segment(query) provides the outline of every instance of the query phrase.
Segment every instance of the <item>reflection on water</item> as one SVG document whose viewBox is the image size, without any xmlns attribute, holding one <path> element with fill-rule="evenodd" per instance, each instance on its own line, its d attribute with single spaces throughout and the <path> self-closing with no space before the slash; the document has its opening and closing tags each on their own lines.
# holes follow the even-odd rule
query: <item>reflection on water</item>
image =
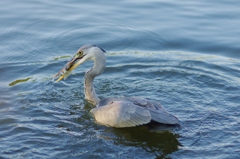
<svg viewBox="0 0 240 159">
<path fill-rule="evenodd" d="M 168 130 L 164 131 L 154 132 L 149 131 L 148 127 L 146 126 L 138 126 L 140 127 L 132 128 L 128 128 L 118 129 L 110 128 L 106 129 L 107 133 L 114 133 L 116 137 L 110 140 L 114 140 L 114 144 L 118 145 L 122 145 L 132 147 L 136 147 L 142 149 L 147 152 L 153 153 L 157 157 L 163 158 L 172 153 L 178 150 L 180 145 L 179 140 L 178 142 L 179 135 L 175 134 Z M 106 140 L 109 140 L 108 136 L 104 137 L 105 136 L 100 136 L 102 137 Z"/>
</svg>

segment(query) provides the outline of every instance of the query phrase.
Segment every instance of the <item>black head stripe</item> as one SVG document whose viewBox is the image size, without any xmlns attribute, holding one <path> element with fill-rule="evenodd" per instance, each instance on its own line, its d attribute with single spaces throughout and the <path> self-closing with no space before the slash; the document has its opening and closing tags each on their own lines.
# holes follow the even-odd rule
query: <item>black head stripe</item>
<svg viewBox="0 0 240 159">
<path fill-rule="evenodd" d="M 106 51 L 100 47 L 96 45 L 92 45 L 95 47 L 98 47 L 99 49 L 105 53 L 106 53 Z"/>
</svg>

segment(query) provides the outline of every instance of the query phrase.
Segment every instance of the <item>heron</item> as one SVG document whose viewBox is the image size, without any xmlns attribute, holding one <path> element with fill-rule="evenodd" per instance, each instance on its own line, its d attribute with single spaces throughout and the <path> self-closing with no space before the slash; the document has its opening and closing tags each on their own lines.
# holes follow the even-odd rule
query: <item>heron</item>
<svg viewBox="0 0 240 159">
<path fill-rule="evenodd" d="M 105 98 L 99 99 L 95 91 L 93 82 L 96 76 L 100 75 L 105 69 L 106 59 L 105 55 L 106 51 L 99 46 L 90 44 L 87 44 L 82 46 L 65 66 L 54 76 L 54 79 L 59 78 L 55 81 L 58 82 L 63 79 L 65 79 L 70 75 L 73 70 L 85 62 L 91 60 L 94 62 L 93 67 L 86 72 L 84 78 L 84 87 L 85 99 L 97 107 L 92 108 L 90 111 L 93 115 L 97 123 L 103 125 L 111 127 L 121 128 L 126 127 L 131 127 L 148 124 L 153 121 L 163 124 L 169 124 L 174 125 L 179 123 L 178 118 L 168 112 L 159 102 L 152 100 L 142 98 L 138 97 L 119 97 Z"/>
</svg>

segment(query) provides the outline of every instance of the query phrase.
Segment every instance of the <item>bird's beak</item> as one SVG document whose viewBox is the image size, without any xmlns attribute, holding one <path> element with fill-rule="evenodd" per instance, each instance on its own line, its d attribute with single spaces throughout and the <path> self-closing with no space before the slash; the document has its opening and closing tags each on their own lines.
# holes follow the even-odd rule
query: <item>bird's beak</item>
<svg viewBox="0 0 240 159">
<path fill-rule="evenodd" d="M 73 70 L 81 64 L 84 63 L 80 60 L 85 56 L 83 54 L 82 56 L 77 54 L 68 62 L 67 63 L 54 77 L 54 79 L 58 77 L 60 77 L 55 81 L 57 82 L 61 81 L 64 77 L 65 80 L 70 74 Z"/>
</svg>

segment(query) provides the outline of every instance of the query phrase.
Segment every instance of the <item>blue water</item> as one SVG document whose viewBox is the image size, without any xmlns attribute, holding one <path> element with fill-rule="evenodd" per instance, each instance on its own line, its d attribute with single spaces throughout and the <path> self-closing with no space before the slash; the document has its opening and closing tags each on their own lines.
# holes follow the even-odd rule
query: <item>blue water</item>
<svg viewBox="0 0 240 159">
<path fill-rule="evenodd" d="M 136 1 L 101 1 L 93 0 L 89 1 L 65 0 L 58 1 L 38 0 L 33 1 L 27 0 L 17 1 L 1 0 L 0 5 L 0 148 L 0 158 L 185 158 L 240 158 L 240 58 L 240 18 L 239 1 L 229 0 L 208 1 L 204 0 L 192 1 L 188 0 L 180 1 L 175 0 L 163 1 L 146 0 Z M 106 50 L 107 65 L 103 74 L 95 79 L 96 93 L 101 97 L 136 96 L 157 100 L 169 111 L 180 119 L 180 126 L 154 125 L 147 125 L 131 128 L 118 129 L 102 126 L 95 123 L 88 111 L 93 107 L 84 100 L 83 78 L 84 73 L 93 63 L 88 63 L 76 69 L 68 79 L 59 83 L 53 83 L 52 76 L 59 71 L 81 45 L 89 43 L 96 44 Z"/>
</svg>

